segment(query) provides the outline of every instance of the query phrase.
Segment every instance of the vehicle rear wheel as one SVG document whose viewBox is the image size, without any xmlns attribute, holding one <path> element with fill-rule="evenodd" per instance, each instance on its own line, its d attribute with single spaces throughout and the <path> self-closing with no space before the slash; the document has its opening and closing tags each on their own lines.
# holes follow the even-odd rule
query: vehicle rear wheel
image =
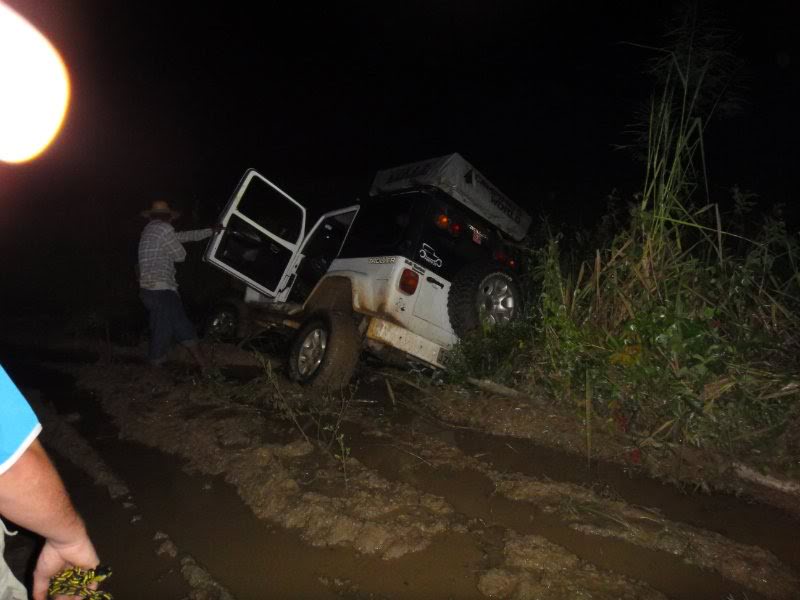
<svg viewBox="0 0 800 600">
<path fill-rule="evenodd" d="M 226 303 L 215 306 L 210 315 L 208 316 L 204 330 L 204 336 L 217 341 L 230 342 L 236 341 L 238 335 L 241 316 L 239 309 L 235 305 Z"/>
<path fill-rule="evenodd" d="M 332 312 L 317 314 L 308 319 L 295 336 L 290 348 L 288 362 L 289 377 L 293 380 L 303 384 L 321 388 L 339 389 L 348 385 L 357 365 L 361 348 L 361 338 L 350 314 Z"/>
<path fill-rule="evenodd" d="M 491 263 L 477 263 L 466 267 L 456 275 L 450 289 L 448 299 L 448 313 L 454 331 L 460 338 L 481 327 L 489 327 L 510 322 L 520 316 L 522 309 L 522 295 L 519 285 L 511 274 L 498 265 Z"/>
</svg>

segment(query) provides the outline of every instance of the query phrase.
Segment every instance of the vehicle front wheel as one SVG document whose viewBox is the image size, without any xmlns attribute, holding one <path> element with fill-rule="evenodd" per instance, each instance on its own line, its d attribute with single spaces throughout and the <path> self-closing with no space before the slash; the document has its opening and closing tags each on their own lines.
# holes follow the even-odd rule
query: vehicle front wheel
<svg viewBox="0 0 800 600">
<path fill-rule="evenodd" d="M 288 369 L 290 378 L 299 383 L 320 388 L 340 389 L 348 385 L 357 365 L 361 348 L 361 338 L 350 314 L 332 312 L 316 314 L 309 318 L 300 329 L 291 344 L 288 360 Z"/>
</svg>

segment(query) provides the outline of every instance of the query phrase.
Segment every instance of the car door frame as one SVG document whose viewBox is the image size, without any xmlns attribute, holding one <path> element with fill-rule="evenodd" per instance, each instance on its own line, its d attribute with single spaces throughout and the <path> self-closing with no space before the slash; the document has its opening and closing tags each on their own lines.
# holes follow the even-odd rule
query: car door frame
<svg viewBox="0 0 800 600">
<path fill-rule="evenodd" d="M 315 235 L 319 230 L 325 220 L 332 217 L 349 212 L 354 211 L 354 215 L 350 222 L 339 246 L 336 257 L 340 254 L 360 209 L 360 205 L 356 204 L 327 212 L 321 215 L 307 234 L 302 241 L 299 250 L 294 256 L 288 268 L 288 274 L 285 287 L 279 291 L 276 297 L 276 301 L 285 301 L 289 296 L 295 276 L 301 263 L 306 256 L 304 251 L 308 243 L 313 240 Z"/>
<path fill-rule="evenodd" d="M 225 208 L 221 214 L 218 222 L 223 226 L 223 230 L 214 234 L 209 242 L 204 256 L 204 260 L 243 282 L 268 298 L 275 299 L 286 291 L 286 283 L 292 275 L 292 269 L 296 267 L 298 254 L 306 239 L 305 232 L 307 213 L 305 207 L 280 188 L 254 169 L 248 169 L 239 182 Z M 276 243 L 290 251 L 291 255 L 274 289 L 270 289 L 252 278 L 239 271 L 216 256 L 217 251 L 228 233 L 225 229 L 233 214 L 270 239 L 272 243 Z M 290 203 L 300 209 L 301 217 L 298 239 L 294 241 L 286 240 L 250 218 L 244 213 L 237 209 L 254 179 L 265 183 Z"/>
</svg>

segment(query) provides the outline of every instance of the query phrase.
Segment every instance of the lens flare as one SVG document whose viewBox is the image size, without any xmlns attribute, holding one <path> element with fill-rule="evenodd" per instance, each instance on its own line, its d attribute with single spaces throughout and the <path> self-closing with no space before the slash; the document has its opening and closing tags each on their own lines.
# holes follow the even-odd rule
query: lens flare
<svg viewBox="0 0 800 600">
<path fill-rule="evenodd" d="M 70 97 L 70 85 L 68 72 L 58 52 L 46 38 L 31 24 L 5 4 L 0 1 L 0 161 L 11 163 L 21 163 L 35 158 L 52 142 L 64 121 Z"/>
</svg>

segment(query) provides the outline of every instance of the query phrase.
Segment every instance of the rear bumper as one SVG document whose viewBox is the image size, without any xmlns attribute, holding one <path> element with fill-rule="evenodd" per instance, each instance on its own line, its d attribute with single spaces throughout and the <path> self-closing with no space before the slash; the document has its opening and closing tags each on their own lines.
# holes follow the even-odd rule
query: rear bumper
<svg viewBox="0 0 800 600">
<path fill-rule="evenodd" d="M 388 346 L 435 367 L 444 368 L 444 357 L 447 349 L 404 328 L 379 318 L 371 318 L 366 334 L 368 342 L 376 342 L 381 345 Z"/>
</svg>

